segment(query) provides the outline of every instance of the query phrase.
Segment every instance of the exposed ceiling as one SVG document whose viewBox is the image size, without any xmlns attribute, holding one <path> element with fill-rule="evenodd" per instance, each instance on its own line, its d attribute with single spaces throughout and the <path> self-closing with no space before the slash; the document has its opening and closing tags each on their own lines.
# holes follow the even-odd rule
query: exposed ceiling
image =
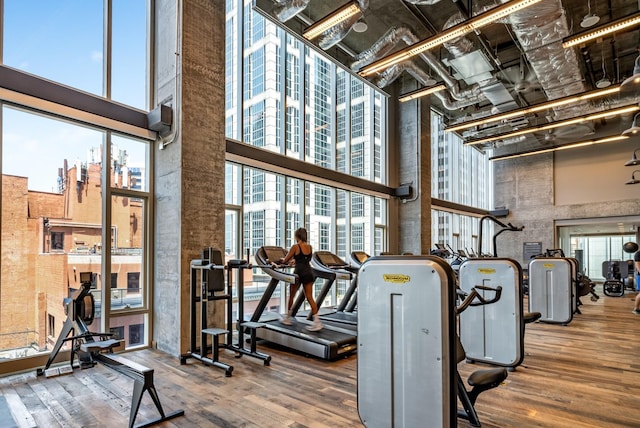
<svg viewBox="0 0 640 428">
<path fill-rule="evenodd" d="M 567 37 L 602 25 L 640 11 L 640 1 L 620 0 L 542 0 L 499 21 L 374 74 L 365 77 L 383 90 L 397 81 L 402 83 L 401 88 L 417 89 L 442 82 L 447 88 L 430 96 L 432 104 L 444 114 L 448 127 L 473 120 L 595 90 L 609 80 L 611 89 L 632 75 L 640 41 L 640 25 L 570 48 L 562 48 L 562 41 Z M 311 41 L 339 62 L 358 72 L 371 63 L 437 34 L 507 1 L 503 0 L 463 1 L 441 0 L 352 0 L 361 9 L 357 15 L 323 33 Z M 510 137 L 474 144 L 479 149 L 495 148 L 494 154 L 505 155 L 617 135 L 630 126 L 635 111 L 612 117 L 605 117 Z M 467 142 L 602 112 L 609 109 L 638 105 L 640 91 L 627 90 L 556 108 L 548 108 L 492 123 L 457 131 Z M 256 8 L 266 16 L 297 34 L 350 1 L 344 0 L 255 0 Z M 590 27 L 581 26 L 589 15 L 597 15 L 599 21 Z M 363 33 L 355 31 L 354 24 L 363 19 L 368 27 Z"/>
</svg>

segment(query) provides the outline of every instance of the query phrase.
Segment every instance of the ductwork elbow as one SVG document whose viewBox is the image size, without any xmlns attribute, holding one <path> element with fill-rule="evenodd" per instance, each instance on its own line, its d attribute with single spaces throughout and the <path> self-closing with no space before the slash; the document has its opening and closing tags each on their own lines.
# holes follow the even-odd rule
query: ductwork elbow
<svg viewBox="0 0 640 428">
<path fill-rule="evenodd" d="M 411 40 L 407 42 L 408 45 L 413 43 L 418 39 L 412 33 L 410 29 L 406 27 L 392 27 L 368 49 L 363 51 L 355 57 L 354 61 L 351 65 L 352 71 L 357 71 L 379 58 L 383 57 L 391 52 L 398 42 L 406 38 Z"/>
<path fill-rule="evenodd" d="M 278 6 L 274 7 L 273 12 L 274 16 L 281 22 L 285 22 L 292 18 L 305 9 L 310 1 L 311 0 L 282 0 L 278 2 Z"/>
<path fill-rule="evenodd" d="M 342 22 L 332 27 L 323 33 L 321 38 L 318 43 L 319 47 L 324 50 L 328 49 L 341 41 L 349 32 L 355 23 L 359 21 L 363 16 L 365 11 L 369 5 L 369 0 L 360 0 L 358 3 L 359 12 Z"/>
<path fill-rule="evenodd" d="M 404 70 L 411 75 L 417 82 L 424 86 L 430 86 L 434 84 L 434 79 L 420 67 L 416 65 L 414 61 L 407 61 L 392 66 L 383 71 L 375 81 L 375 83 L 378 87 L 383 88 L 387 86 L 397 79 Z M 434 93 L 441 101 L 444 108 L 448 110 L 458 110 L 478 103 L 485 97 L 480 93 L 472 93 L 472 91 L 466 91 L 463 99 L 457 100 L 453 100 L 451 92 L 445 90 Z"/>
<path fill-rule="evenodd" d="M 467 38 L 462 36 L 444 43 L 444 47 L 455 57 L 457 58 L 471 52 L 474 48 L 473 43 Z M 450 17 L 445 23 L 442 30 L 446 30 L 454 26 L 463 22 L 467 19 L 459 12 Z"/>
<path fill-rule="evenodd" d="M 454 110 L 458 110 L 478 103 L 481 101 L 480 96 L 472 96 L 465 99 L 459 100 L 453 100 L 450 93 L 447 91 L 439 91 L 434 93 L 440 100 L 444 108 L 451 111 Z"/>
<path fill-rule="evenodd" d="M 346 20 L 332 27 L 323 33 L 318 43 L 318 45 L 321 49 L 325 50 L 333 46 L 341 41 L 349 32 L 354 24 L 363 16 L 362 11 Z"/>
<path fill-rule="evenodd" d="M 391 66 L 382 72 L 374 82 L 378 87 L 383 88 L 387 86 L 397 79 L 403 71 L 407 71 L 410 74 L 420 83 L 424 86 L 432 86 L 437 82 L 426 72 L 417 66 L 414 61 L 409 60 L 402 63 Z"/>
</svg>

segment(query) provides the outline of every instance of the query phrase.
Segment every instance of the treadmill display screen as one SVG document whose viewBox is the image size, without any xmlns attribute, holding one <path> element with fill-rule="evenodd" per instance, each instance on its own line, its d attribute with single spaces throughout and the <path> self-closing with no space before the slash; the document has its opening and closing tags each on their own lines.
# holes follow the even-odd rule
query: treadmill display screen
<svg viewBox="0 0 640 428">
<path fill-rule="evenodd" d="M 268 261 L 274 263 L 278 261 L 280 259 L 285 257 L 286 253 L 284 249 L 280 247 L 263 247 L 264 251 L 265 254 Z"/>
<path fill-rule="evenodd" d="M 347 264 L 336 255 L 332 253 L 328 252 L 317 252 L 316 255 L 321 264 L 328 267 L 335 266 L 344 266 Z"/>
<path fill-rule="evenodd" d="M 362 252 L 353 252 L 352 255 L 360 264 L 364 263 L 369 257 L 366 253 Z"/>
</svg>

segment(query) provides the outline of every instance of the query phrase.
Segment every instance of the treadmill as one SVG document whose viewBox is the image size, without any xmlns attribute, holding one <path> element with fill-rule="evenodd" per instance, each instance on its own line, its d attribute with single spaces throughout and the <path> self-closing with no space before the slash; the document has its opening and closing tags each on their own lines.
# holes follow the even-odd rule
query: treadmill
<svg viewBox="0 0 640 428">
<path fill-rule="evenodd" d="M 280 314 L 273 312 L 264 312 L 280 281 L 291 284 L 297 282 L 297 275 L 287 266 L 276 266 L 277 261 L 286 256 L 287 252 L 284 248 L 273 246 L 263 246 L 256 251 L 255 259 L 257 264 L 271 279 L 250 320 L 252 322 L 258 322 L 265 325 L 255 330 L 257 338 L 324 359 L 331 360 L 354 352 L 357 348 L 355 331 L 327 325 L 322 330 L 314 332 L 308 331 L 305 327 L 311 324 L 311 321 L 293 318 L 293 324 L 288 326 L 281 323 Z M 298 293 L 303 293 L 301 288 Z"/>
<path fill-rule="evenodd" d="M 311 265 L 316 276 L 324 279 L 324 283 L 316 299 L 319 307 L 319 315 L 322 320 L 330 325 L 356 330 L 357 328 L 357 314 L 353 312 L 346 312 L 338 307 L 324 307 L 320 308 L 320 306 L 338 280 L 343 280 L 350 281 L 350 285 L 342 299 L 341 304 L 349 301 L 355 290 L 356 286 L 358 267 L 354 267 L 350 266 L 338 256 L 328 251 L 317 251 L 312 254 Z M 292 314 L 305 317 L 310 320 L 311 316 L 310 311 L 298 312 L 304 301 L 304 295 L 300 294 L 297 298 L 292 308 Z"/>
<path fill-rule="evenodd" d="M 357 291 L 358 273 L 362 265 L 370 256 L 366 253 L 362 251 L 353 251 L 350 255 L 350 269 L 355 272 L 353 281 L 350 288 L 336 310 L 355 314 L 355 312 L 357 305 Z"/>
</svg>

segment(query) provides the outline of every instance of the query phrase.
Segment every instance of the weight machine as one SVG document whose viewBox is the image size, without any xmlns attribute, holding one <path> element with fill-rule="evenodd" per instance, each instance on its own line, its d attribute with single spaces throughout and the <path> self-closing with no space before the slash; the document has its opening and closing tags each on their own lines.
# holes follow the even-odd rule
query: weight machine
<svg viewBox="0 0 640 428">
<path fill-rule="evenodd" d="M 252 268 L 249 262 L 241 259 L 231 260 L 225 266 L 221 251 L 210 247 L 203 249 L 201 259 L 191 260 L 190 291 L 190 345 L 189 352 L 180 356 L 180 363 L 185 365 L 188 358 L 194 358 L 204 363 L 224 370 L 227 377 L 232 376 L 233 366 L 219 360 L 219 349 L 227 349 L 236 353 L 236 358 L 246 355 L 262 360 L 265 366 L 270 365 L 271 356 L 256 350 L 256 329 L 264 327 L 263 323 L 244 321 L 244 270 Z M 217 301 L 224 301 L 226 310 L 226 328 L 209 327 L 209 302 L 215 303 Z M 234 343 L 233 296 L 232 284 L 234 271 L 236 275 L 238 308 L 236 326 L 237 342 Z M 250 333 L 250 349 L 245 348 L 244 341 L 245 330 Z M 226 342 L 220 343 L 220 336 L 226 336 Z M 212 336 L 212 345 L 208 346 L 208 336 Z M 226 284 L 224 274 L 226 270 L 227 276 Z M 200 322 L 198 327 L 198 312 Z"/>
<path fill-rule="evenodd" d="M 494 368 L 472 372 L 467 382 L 474 388 L 467 390 L 457 370 L 457 364 L 465 358 L 464 350 L 456 333 L 456 315 L 471 305 L 491 304 L 500 298 L 501 288 L 475 287 L 457 307 L 456 279 L 452 267 L 438 256 L 376 256 L 368 259 L 360 268 L 359 275 L 360 300 L 358 310 L 358 409 L 361 421 L 368 427 L 454 427 L 458 417 L 468 419 L 473 426 L 481 426 L 474 405 L 479 394 L 500 384 L 507 376 L 506 368 Z M 457 396 L 463 405 L 463 409 L 457 409 Z M 495 294 L 492 298 L 485 297 L 492 289 Z"/>
</svg>

